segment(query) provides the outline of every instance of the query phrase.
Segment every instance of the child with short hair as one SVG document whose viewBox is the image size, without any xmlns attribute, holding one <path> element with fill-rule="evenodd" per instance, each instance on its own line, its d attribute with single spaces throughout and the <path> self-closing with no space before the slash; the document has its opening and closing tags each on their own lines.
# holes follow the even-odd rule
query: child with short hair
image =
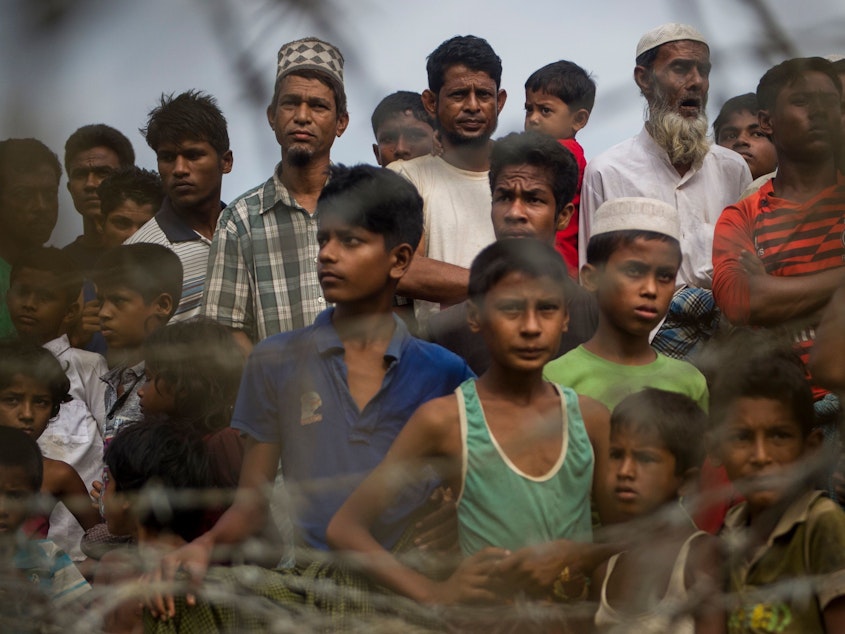
<svg viewBox="0 0 845 634">
<path fill-rule="evenodd" d="M 88 583 L 67 555 L 49 539 L 29 539 L 22 531 L 34 499 L 42 489 L 44 463 L 36 442 L 30 435 L 18 429 L 0 426 L 0 569 L 4 571 L 16 570 L 22 584 L 35 584 L 54 606 L 64 611 L 81 601 L 91 589 Z M 43 622 L 45 615 L 36 613 L 33 597 L 27 596 L 22 606 L 15 601 L 15 589 L 10 587 L 6 578 L 3 590 L 3 600 L 0 604 L 0 627 L 5 631 L 32 631 L 33 623 Z M 21 619 L 13 627 L 14 615 Z M 71 611 L 77 615 L 82 609 Z"/>
<path fill-rule="evenodd" d="M 422 200 L 412 184 L 389 170 L 363 165 L 334 168 L 318 202 L 318 274 L 326 300 L 333 303 L 310 327 L 269 337 L 256 346 L 247 362 L 231 424 L 248 438 L 235 502 L 207 533 L 163 559 L 154 577 L 172 581 L 182 565 L 197 583 L 205 574 L 216 547 L 240 544 L 264 529 L 268 515 L 267 485 L 273 482 L 280 464 L 286 487 L 296 493 L 299 503 L 292 517 L 296 535 L 306 554 L 327 550 L 326 530 L 329 520 L 358 482 L 381 460 L 415 408 L 428 399 L 448 394 L 472 374 L 464 361 L 443 348 L 411 337 L 403 323 L 391 311 L 396 286 L 410 265 L 423 230 Z M 386 548 L 396 547 L 403 535 L 413 531 L 437 483 L 424 481 L 379 521 L 379 538 Z M 174 597 L 155 594 L 148 603 L 155 616 L 166 619 L 176 614 Z M 183 626 L 197 611 L 189 609 L 178 614 Z"/>
<path fill-rule="evenodd" d="M 96 221 L 103 249 L 113 248 L 122 244 L 154 216 L 161 206 L 164 196 L 161 179 L 157 173 L 133 166 L 119 169 L 109 174 L 97 188 L 101 212 Z"/>
<path fill-rule="evenodd" d="M 208 445 L 216 486 L 236 488 L 242 463 L 244 447 L 240 433 L 229 426 L 241 378 L 245 359 L 229 328 L 206 318 L 193 318 L 186 321 L 171 324 L 152 333 L 144 343 L 145 381 L 138 393 L 141 409 L 147 421 L 156 416 L 164 416 L 174 425 L 202 436 Z"/>
<path fill-rule="evenodd" d="M 666 315 L 675 290 L 675 279 L 682 260 L 679 240 L 680 222 L 677 210 L 665 202 L 644 198 L 621 198 L 604 202 L 595 213 L 595 228 L 588 244 L 587 261 L 581 271 L 582 283 L 596 294 L 599 306 L 599 324 L 595 334 L 589 341 L 546 365 L 544 378 L 573 388 L 577 393 L 590 396 L 612 409 L 626 396 L 645 387 L 655 387 L 686 394 L 703 407 L 707 408 L 707 386 L 704 376 L 691 364 L 658 353 L 649 345 L 650 334 Z"/>
<path fill-rule="evenodd" d="M 686 395 L 653 388 L 646 388 L 625 398 L 615 407 L 610 420 L 609 466 L 604 487 L 616 516 L 631 525 L 626 534 L 629 542 L 624 551 L 615 555 L 595 571 L 591 591 L 599 606 L 594 619 L 598 632 L 643 632 L 680 633 L 723 631 L 724 615 L 709 602 L 713 592 L 721 590 L 721 576 L 719 540 L 696 527 L 683 505 L 684 496 L 693 491 L 706 452 L 701 440 L 708 431 L 708 419 L 703 410 Z"/>
<path fill-rule="evenodd" d="M 166 324 L 175 311 L 181 296 L 182 280 L 182 266 L 178 256 L 166 247 L 155 244 L 140 243 L 115 247 L 102 256 L 93 275 L 100 303 L 99 312 L 102 333 L 108 345 L 109 372 L 102 377 L 106 384 L 106 416 L 103 438 L 106 445 L 123 424 L 137 422 L 143 418 L 137 393 L 144 381 L 144 364 L 142 346 L 148 335 Z"/>
<path fill-rule="evenodd" d="M 331 521 L 326 535 L 333 547 L 367 555 L 356 558 L 362 570 L 383 586 L 424 603 L 493 602 L 520 595 L 548 598 L 561 592 L 558 585 L 576 569 L 570 548 L 573 540 L 591 542 L 590 494 L 604 478 L 607 450 L 608 412 L 600 403 L 542 379 L 543 364 L 556 352 L 567 320 L 563 281 L 567 274 L 561 259 L 552 246 L 527 238 L 500 240 L 484 249 L 471 266 L 469 321 L 473 330 L 481 333 L 491 353 L 491 367 L 478 379 L 465 380 L 451 395 L 432 400 L 420 407 L 398 436 L 384 460 L 353 493 Z M 459 542 L 464 559 L 448 579 L 436 581 L 415 571 L 386 552 L 370 531 L 375 518 L 399 493 L 419 478 L 422 465 L 431 464 L 453 491 L 458 504 Z M 584 544 L 578 561 L 588 573 L 595 566 L 597 550 Z"/>
<path fill-rule="evenodd" d="M 103 514 L 112 535 L 132 535 L 133 546 L 109 552 L 102 557 L 94 578 L 94 586 L 114 589 L 118 584 L 137 581 L 148 568 L 145 561 L 179 547 L 201 534 L 205 524 L 209 491 L 214 485 L 207 448 L 200 435 L 183 426 L 175 426 L 169 421 L 160 420 L 121 428 L 105 452 L 106 480 L 102 498 Z M 107 612 L 104 625 L 106 631 L 131 631 L 132 626 L 140 627 L 141 617 L 137 597 L 131 597 Z"/>
<path fill-rule="evenodd" d="M 754 180 L 766 176 L 771 179 L 777 166 L 777 153 L 770 135 L 761 130 L 758 117 L 759 107 L 757 97 L 754 93 L 747 93 L 730 98 L 725 102 L 713 124 L 714 136 L 716 144 L 734 151 L 742 155 L 748 165 Z"/>
<path fill-rule="evenodd" d="M 841 632 L 845 626 L 845 512 L 812 484 L 821 461 L 817 454 L 823 440 L 822 430 L 814 426 L 813 396 L 800 361 L 788 351 L 768 348 L 755 354 L 732 357 L 715 378 L 711 393 L 711 417 L 714 427 L 713 458 L 721 462 L 734 486 L 746 499 L 728 512 L 722 534 L 730 550 L 730 590 L 735 600 L 729 608 L 728 627 L 730 633 L 772 631 L 785 633 Z"/>
<path fill-rule="evenodd" d="M 61 404 L 67 401 L 70 383 L 60 364 L 49 351 L 33 343 L 14 341 L 0 342 L 0 427 L 9 427 L 22 430 L 36 440 L 41 436 L 50 422 L 59 412 Z M 65 462 L 44 457 L 42 491 L 64 503 L 84 530 L 94 526 L 99 520 L 96 510 L 92 506 L 85 485 L 77 472 Z M 28 527 L 32 534 L 47 537 L 51 507 L 46 509 L 46 515 L 32 518 Z"/>
<path fill-rule="evenodd" d="M 557 232 L 555 246 L 566 262 L 570 277 L 578 281 L 578 238 L 580 193 L 586 162 L 583 148 L 575 139 L 576 133 L 587 125 L 595 101 L 596 85 L 590 74 L 575 63 L 564 59 L 544 66 L 533 73 L 525 83 L 525 130 L 535 130 L 553 137 L 573 153 L 578 166 L 578 178 L 575 196 L 572 200 L 575 210 L 567 226 Z"/>
<path fill-rule="evenodd" d="M 105 360 L 101 355 L 73 347 L 63 329 L 77 317 L 79 308 L 77 300 L 82 284 L 82 277 L 70 255 L 66 251 L 42 247 L 31 251 L 13 265 L 6 300 L 12 320 L 20 338 L 43 346 L 59 360 L 70 382 L 70 400 L 62 404 L 58 414 L 37 441 L 45 456 L 66 462 L 74 468 L 88 488 L 99 477 L 102 464 L 105 385 L 100 378 L 108 369 Z M 57 505 L 50 519 L 50 537 L 77 562 L 84 557 L 78 546 L 83 533 L 76 519 L 61 505 Z"/>
<path fill-rule="evenodd" d="M 377 164 L 383 167 L 398 159 L 407 160 L 432 153 L 434 148 L 435 122 L 423 106 L 421 93 L 407 91 L 398 91 L 383 98 L 372 112 L 371 122 L 376 141 L 372 146 Z"/>
</svg>

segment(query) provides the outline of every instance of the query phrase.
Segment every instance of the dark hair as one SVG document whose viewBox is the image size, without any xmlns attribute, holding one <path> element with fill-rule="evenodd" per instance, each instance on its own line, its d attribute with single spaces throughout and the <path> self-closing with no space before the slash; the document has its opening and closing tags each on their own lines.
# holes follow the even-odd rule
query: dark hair
<svg viewBox="0 0 845 634">
<path fill-rule="evenodd" d="M 758 84 L 756 94 L 760 109 L 770 111 L 774 109 L 778 96 L 783 89 L 792 85 L 802 77 L 809 72 L 821 72 L 830 78 L 840 95 L 842 94 L 842 85 L 839 77 L 831 62 L 821 57 L 806 57 L 789 59 L 771 68 L 763 75 Z"/>
<path fill-rule="evenodd" d="M 464 65 L 471 71 L 484 72 L 492 78 L 498 88 L 501 84 L 502 66 L 500 58 L 485 39 L 471 35 L 457 36 L 443 42 L 428 56 L 426 65 L 429 89 L 437 95 L 445 82 L 445 75 L 449 68 L 456 65 Z"/>
<path fill-rule="evenodd" d="M 133 166 L 118 169 L 107 176 L 97 188 L 97 194 L 100 200 L 102 216 L 106 216 L 129 200 L 139 205 L 151 205 L 154 213 L 160 208 L 164 197 L 161 180 L 158 173 Z"/>
<path fill-rule="evenodd" d="M 208 452 L 205 444 L 199 435 L 168 421 L 146 421 L 122 427 L 106 448 L 104 459 L 117 492 L 139 492 L 148 487 L 155 489 L 140 496 L 134 512 L 141 526 L 157 531 L 168 530 L 189 541 L 201 534 L 206 515 L 202 491 L 213 487 Z"/>
<path fill-rule="evenodd" d="M 0 467 L 19 467 L 24 469 L 30 487 L 33 492 L 40 491 L 43 480 L 43 457 L 37 442 L 28 434 L 19 429 L 0 426 Z"/>
<path fill-rule="evenodd" d="M 77 265 L 75 260 L 64 251 L 53 247 L 37 247 L 30 249 L 12 264 L 10 275 L 10 286 L 23 269 L 29 269 L 52 274 L 56 278 L 54 288 L 60 290 L 66 297 L 68 305 L 77 301 L 83 282 L 83 276 Z"/>
<path fill-rule="evenodd" d="M 177 95 L 161 94 L 160 103 L 148 113 L 147 127 L 139 130 L 153 151 L 157 152 L 163 143 L 180 143 L 187 140 L 208 142 L 221 157 L 230 147 L 226 120 L 214 97 L 197 90 L 190 90 Z"/>
<path fill-rule="evenodd" d="M 815 426 L 812 390 L 803 363 L 790 347 L 764 335 L 756 336 L 747 334 L 741 340 L 734 336 L 725 347 L 719 367 L 715 372 L 710 389 L 710 416 L 714 427 L 723 424 L 733 403 L 739 398 L 763 398 L 778 401 L 788 408 L 794 419 L 800 426 L 805 436 L 809 434 Z"/>
<path fill-rule="evenodd" d="M 611 433 L 620 429 L 632 429 L 636 432 L 656 434 L 668 451 L 674 456 L 676 463 L 675 475 L 681 475 L 691 468 L 697 468 L 702 465 L 705 455 L 705 445 L 703 441 L 709 425 L 708 415 L 689 397 L 680 393 L 649 387 L 626 397 L 617 404 L 612 413 L 610 421 Z"/>
<path fill-rule="evenodd" d="M 556 97 L 562 101 L 573 111 L 584 108 L 591 113 L 595 101 L 596 85 L 590 74 L 581 67 L 573 62 L 566 60 L 561 60 L 546 65 L 532 73 L 527 80 L 524 87 L 526 91 L 543 92 Z"/>
<path fill-rule="evenodd" d="M 521 133 L 512 133 L 495 141 L 491 150 L 489 175 L 491 190 L 495 189 L 496 182 L 502 170 L 511 166 L 528 165 L 542 169 L 546 172 L 555 200 L 555 217 L 557 217 L 565 206 L 572 201 L 576 191 L 578 180 L 578 166 L 572 153 L 553 138 L 538 132 L 530 131 Z"/>
<path fill-rule="evenodd" d="M 197 432 L 205 434 L 217 431 L 229 425 L 233 406 L 237 395 L 244 363 L 244 356 L 234 339 L 231 330 L 223 325 L 206 318 L 195 318 L 186 321 L 175 323 L 155 331 L 145 340 L 143 348 L 146 369 L 153 376 L 155 382 L 164 381 L 176 396 L 175 403 L 176 411 L 170 414 L 171 418 L 187 424 Z"/>
<path fill-rule="evenodd" d="M 677 246 L 679 258 L 682 258 L 679 242 L 675 238 L 659 232 L 644 230 L 618 230 L 591 236 L 588 243 L 586 257 L 588 263 L 594 266 L 600 266 L 606 264 L 615 251 L 629 246 L 641 238 L 646 241 L 655 240 L 672 243 Z"/>
<path fill-rule="evenodd" d="M 132 166 L 135 161 L 135 153 L 132 145 L 128 138 L 116 129 L 104 124 L 92 124 L 81 127 L 71 134 L 65 144 L 64 164 L 66 169 L 70 174 L 70 164 L 79 153 L 97 147 L 105 147 L 113 151 L 117 155 L 120 167 Z"/>
<path fill-rule="evenodd" d="M 548 278 L 560 285 L 561 293 L 564 293 L 564 284 L 568 275 L 563 260 L 553 247 L 532 238 L 505 238 L 488 245 L 476 257 L 471 264 L 468 292 L 470 300 L 480 306 L 489 291 L 506 276 L 512 273 L 521 273 L 533 278 Z"/>
<path fill-rule="evenodd" d="M 30 172 L 42 166 L 47 166 L 55 172 L 57 186 L 63 172 L 58 157 L 42 142 L 33 138 L 10 138 L 0 142 L 0 189 L 4 188 L 7 172 L 22 174 Z"/>
<path fill-rule="evenodd" d="M 416 250 L 423 233 L 423 201 L 416 189 L 409 181 L 388 169 L 361 164 L 350 167 L 340 165 L 332 167 L 331 176 L 322 191 L 317 204 L 320 220 L 332 216 L 339 217 L 346 223 L 384 236 L 385 248 L 390 249 L 400 244 L 408 243 Z"/>
<path fill-rule="evenodd" d="M 38 344 L 19 340 L 5 340 L 0 342 L 0 389 L 5 389 L 11 385 L 16 375 L 20 375 L 34 380 L 45 385 L 51 396 L 51 419 L 58 414 L 61 404 L 69 400 L 70 382 L 58 360 L 47 350 Z"/>
<path fill-rule="evenodd" d="M 173 311 L 175 312 L 182 294 L 183 272 L 181 261 L 173 251 L 161 245 L 149 243 L 137 243 L 126 245 L 121 245 L 108 250 L 100 257 L 92 274 L 92 279 L 98 287 L 107 287 L 122 286 L 139 293 L 147 305 L 163 293 L 168 293 L 173 299 Z"/>
<path fill-rule="evenodd" d="M 714 135 L 718 143 L 721 128 L 727 123 L 727 119 L 734 114 L 746 111 L 755 116 L 760 109 L 758 103 L 755 93 L 746 93 L 728 99 L 723 105 L 718 115 L 713 124 Z"/>
<path fill-rule="evenodd" d="M 347 99 L 344 86 L 333 77 L 316 69 L 304 68 L 291 71 L 281 77 L 277 77 L 274 87 L 274 91 L 272 100 L 270 104 L 270 108 L 276 108 L 278 101 L 282 80 L 291 75 L 298 76 L 307 79 L 316 79 L 331 89 L 335 99 L 335 105 L 338 117 L 347 114 Z"/>
<path fill-rule="evenodd" d="M 371 121 L 373 133 L 377 135 L 379 127 L 388 119 L 395 115 L 410 111 L 416 119 L 434 128 L 435 122 L 431 116 L 422 104 L 421 95 L 415 92 L 407 91 L 398 91 L 387 96 L 379 102 L 372 114 Z"/>
</svg>

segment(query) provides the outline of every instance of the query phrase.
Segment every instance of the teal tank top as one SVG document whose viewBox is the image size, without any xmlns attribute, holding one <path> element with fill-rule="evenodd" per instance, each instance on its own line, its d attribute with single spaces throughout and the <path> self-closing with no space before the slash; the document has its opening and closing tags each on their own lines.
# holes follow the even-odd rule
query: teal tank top
<svg viewBox="0 0 845 634">
<path fill-rule="evenodd" d="M 565 538 L 581 541 L 592 541 L 591 509 L 590 500 L 594 461 L 593 450 L 582 419 L 577 396 L 571 389 L 554 385 L 561 398 L 562 440 L 561 453 L 556 463 L 547 474 L 537 477 L 524 474 L 506 456 L 490 432 L 477 392 L 474 379 L 468 379 L 456 389 L 462 436 L 462 472 L 463 487 L 458 503 L 459 541 L 463 553 L 468 556 L 488 546 L 500 547 L 514 551 L 523 547 Z"/>
</svg>

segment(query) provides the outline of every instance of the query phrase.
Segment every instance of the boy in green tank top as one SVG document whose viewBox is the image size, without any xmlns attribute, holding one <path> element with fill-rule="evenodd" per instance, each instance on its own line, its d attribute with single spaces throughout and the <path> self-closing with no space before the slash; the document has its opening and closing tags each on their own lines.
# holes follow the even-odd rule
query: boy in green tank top
<svg viewBox="0 0 845 634">
<path fill-rule="evenodd" d="M 543 598 L 574 594 L 566 583 L 579 571 L 588 572 L 611 553 L 606 547 L 573 541 L 590 542 L 590 493 L 594 488 L 601 513 L 604 500 L 593 483 L 602 481 L 608 454 L 609 412 L 599 402 L 543 380 L 542 368 L 558 349 L 559 340 L 568 323 L 563 285 L 567 273 L 561 259 L 551 246 L 531 239 L 502 239 L 480 252 L 470 271 L 468 319 L 472 330 L 481 333 L 491 357 L 490 367 L 479 379 L 466 381 L 452 394 L 422 404 L 399 435 L 383 461 L 350 497 L 328 525 L 327 538 L 332 548 L 356 552 L 356 564 L 379 584 L 424 603 L 498 602 L 520 596 Z M 406 486 L 420 478 L 424 465 L 432 465 L 455 494 L 458 506 L 459 536 L 464 558 L 449 578 L 437 582 L 398 561 L 374 540 L 369 528 L 377 517 Z"/>
</svg>

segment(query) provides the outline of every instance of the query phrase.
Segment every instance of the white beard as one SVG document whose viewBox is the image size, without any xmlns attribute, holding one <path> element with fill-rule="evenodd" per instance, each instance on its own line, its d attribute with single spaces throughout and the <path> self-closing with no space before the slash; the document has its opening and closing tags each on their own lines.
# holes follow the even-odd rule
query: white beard
<svg viewBox="0 0 845 634">
<path fill-rule="evenodd" d="M 678 113 L 668 101 L 659 84 L 653 81 L 654 97 L 652 102 L 647 104 L 647 129 L 656 143 L 667 152 L 670 162 L 674 165 L 684 165 L 699 166 L 710 149 L 710 142 L 707 137 L 708 123 L 704 108 L 706 104 L 706 96 L 702 99 L 701 110 L 696 118 L 685 117 Z"/>
</svg>

